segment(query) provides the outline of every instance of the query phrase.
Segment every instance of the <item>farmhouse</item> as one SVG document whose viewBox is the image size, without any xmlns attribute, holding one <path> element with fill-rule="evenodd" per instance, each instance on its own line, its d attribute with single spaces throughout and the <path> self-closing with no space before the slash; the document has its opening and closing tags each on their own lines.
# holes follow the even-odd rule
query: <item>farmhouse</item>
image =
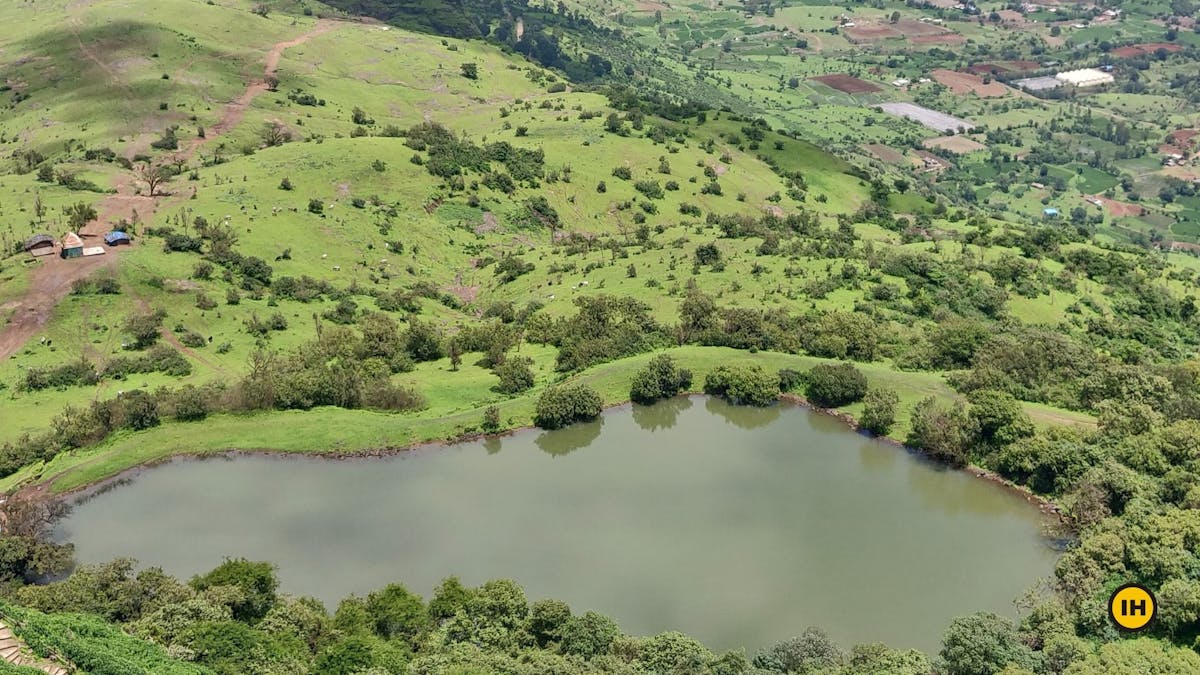
<svg viewBox="0 0 1200 675">
<path fill-rule="evenodd" d="M 83 257 L 84 242 L 78 234 L 72 232 L 65 235 L 62 240 L 62 250 L 60 255 L 64 258 L 68 258 Z"/>
<path fill-rule="evenodd" d="M 1055 75 L 1055 79 L 1078 88 L 1085 88 L 1111 84 L 1114 82 L 1114 77 L 1110 74 L 1094 68 L 1082 69 L 1062 72 Z"/>
<path fill-rule="evenodd" d="M 105 244 L 110 246 L 127 245 L 131 244 L 131 240 L 128 234 L 122 231 L 113 231 L 104 235 Z"/>
<path fill-rule="evenodd" d="M 27 239 L 24 244 L 23 249 L 35 256 L 40 256 L 52 254 L 54 250 L 54 238 L 48 234 L 37 234 Z"/>
</svg>

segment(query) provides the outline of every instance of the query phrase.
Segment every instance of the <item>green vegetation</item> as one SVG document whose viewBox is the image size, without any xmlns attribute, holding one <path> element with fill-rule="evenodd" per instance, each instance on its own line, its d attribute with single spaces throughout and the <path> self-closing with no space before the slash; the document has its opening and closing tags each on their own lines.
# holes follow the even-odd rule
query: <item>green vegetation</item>
<svg viewBox="0 0 1200 675">
<path fill-rule="evenodd" d="M 0 362 L 0 486 L 69 491 L 172 454 L 254 449 L 315 453 L 402 447 L 534 424 L 550 429 L 597 417 L 605 404 L 653 401 L 693 389 L 761 407 L 794 390 L 952 466 L 981 466 L 1058 504 L 1075 533 L 1050 589 L 1032 600 L 1019 624 L 983 614 L 954 621 L 935 664 L 940 673 L 1193 671 L 1199 622 L 1195 555 L 1200 465 L 1193 448 L 1200 411 L 1200 266 L 1191 252 L 1166 252 L 1172 242 L 1200 241 L 1193 136 L 1198 35 L 1183 27 L 1192 3 L 1122 3 L 1120 19 L 1072 6 L 1004 21 L 996 2 L 963 12 L 889 1 L 853 7 L 747 2 L 703 5 L 391 2 L 96 2 L 0 6 L 0 60 L 7 76 L 0 88 L 0 316 L 14 345 Z M 61 585 L 21 586 L 70 568 L 70 548 L 46 540 L 58 505 L 7 500 L 0 579 L 18 604 L 0 607 L 35 652 L 65 656 L 89 672 L 676 672 L 922 672 L 930 671 L 929 657 L 865 644 L 846 654 L 816 630 L 753 656 L 715 655 L 679 633 L 632 639 L 606 617 L 526 600 L 510 581 L 468 590 L 450 580 L 428 604 L 397 585 L 346 602 L 332 615 L 310 601 L 278 597 L 269 565 L 236 559 L 189 584 L 126 568 L 82 569 Z M 1146 639 L 1118 640 L 1101 613 L 1105 594 L 1125 580 L 1149 584 L 1163 600 L 1162 617 Z M 30 234 L 129 231 L 137 242 L 96 260 L 32 259 L 20 250 Z M 1027 96 L 1010 91 L 1018 77 L 1100 65 L 1115 63 L 1113 85 Z M 977 124 L 969 134 L 942 135 L 869 107 L 898 100 L 957 114 Z M 847 74 L 888 89 L 848 94 L 811 78 Z M 949 83 L 969 69 L 1000 95 L 955 92 Z M 338 10 L 368 13 L 393 25 L 345 21 Z M 1177 46 L 1134 55 L 1126 46 L 1161 42 Z M 879 40 L 846 23 L 896 32 Z"/>
</svg>

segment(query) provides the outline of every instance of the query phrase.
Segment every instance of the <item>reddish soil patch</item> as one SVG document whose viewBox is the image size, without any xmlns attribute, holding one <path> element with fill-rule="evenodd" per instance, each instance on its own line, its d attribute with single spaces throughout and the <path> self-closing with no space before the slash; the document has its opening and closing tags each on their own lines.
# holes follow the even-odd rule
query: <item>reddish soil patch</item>
<svg viewBox="0 0 1200 675">
<path fill-rule="evenodd" d="M 1035 71 L 1043 65 L 1036 61 L 1003 61 L 1003 66 L 1014 72 L 1026 72 Z"/>
<path fill-rule="evenodd" d="M 1177 130 L 1169 134 L 1172 143 L 1178 147 L 1185 148 L 1191 144 L 1193 138 L 1200 134 L 1200 130 L 1190 129 Z"/>
<path fill-rule="evenodd" d="M 1145 209 L 1139 205 L 1116 201 L 1099 195 L 1084 196 L 1084 199 L 1090 204 L 1095 205 L 1096 200 L 1102 203 L 1101 204 L 1112 217 L 1134 217 L 1144 215 Z"/>
<path fill-rule="evenodd" d="M 482 224 L 478 225 L 474 230 L 476 234 L 485 234 L 499 229 L 499 225 L 496 216 L 490 212 L 484 212 L 482 220 Z"/>
<path fill-rule="evenodd" d="M 1180 45 L 1169 43 L 1142 43 L 1144 44 L 1130 45 L 1114 49 L 1109 53 L 1122 58 L 1128 58 L 1152 54 L 1162 49 L 1168 52 L 1178 52 L 1184 50 Z"/>
<path fill-rule="evenodd" d="M 909 37 L 932 35 L 938 35 L 951 32 L 947 29 L 935 23 L 907 20 L 901 20 L 893 27 L 903 35 Z"/>
<path fill-rule="evenodd" d="M 882 161 L 892 165 L 905 163 L 905 159 L 902 153 L 888 146 L 881 144 L 867 144 L 862 147 Z"/>
<path fill-rule="evenodd" d="M 935 44 L 961 44 L 966 42 L 965 37 L 959 34 L 951 32 L 935 35 L 916 36 L 912 38 L 911 43 L 924 45 Z"/>
<path fill-rule="evenodd" d="M 647 1 L 640 1 L 635 4 L 638 11 L 669 11 L 669 6 L 659 2 Z"/>
<path fill-rule="evenodd" d="M 1009 69 L 1001 65 L 992 63 L 980 63 L 969 66 L 962 71 L 980 75 L 993 75 L 1001 73 L 1008 72 Z"/>
<path fill-rule="evenodd" d="M 983 79 L 978 75 L 941 69 L 932 71 L 932 77 L 938 82 L 948 87 L 952 93 L 961 95 L 971 93 L 981 97 L 999 97 L 1007 95 L 1010 91 L 1008 87 L 995 81 L 985 83 Z"/>
<path fill-rule="evenodd" d="M 871 83 L 852 76 L 841 74 L 831 74 L 809 78 L 820 82 L 830 87 L 849 94 L 866 93 L 872 93 L 880 91 L 879 87 Z"/>
<path fill-rule="evenodd" d="M 903 34 L 891 25 L 859 25 L 841 29 L 844 35 L 852 42 L 869 42 L 882 40 L 890 38 L 902 37 Z"/>
</svg>

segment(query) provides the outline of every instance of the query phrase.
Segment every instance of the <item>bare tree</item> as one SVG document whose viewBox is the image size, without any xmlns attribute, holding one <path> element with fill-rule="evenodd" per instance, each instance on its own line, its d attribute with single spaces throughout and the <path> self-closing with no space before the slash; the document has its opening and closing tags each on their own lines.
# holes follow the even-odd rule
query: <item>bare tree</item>
<svg viewBox="0 0 1200 675">
<path fill-rule="evenodd" d="M 264 144 L 268 147 L 272 147 L 279 146 L 292 140 L 291 132 L 279 121 L 274 121 L 266 124 L 263 129 L 262 136 Z"/>
<path fill-rule="evenodd" d="M 188 158 L 182 154 L 175 154 L 169 159 L 169 163 L 173 168 L 176 175 L 182 174 L 186 168 L 188 160 Z"/>
<path fill-rule="evenodd" d="M 170 168 L 164 165 L 145 162 L 137 166 L 136 173 L 138 179 L 145 183 L 149 190 L 149 196 L 155 196 L 162 184 L 168 181 L 172 174 Z"/>
<path fill-rule="evenodd" d="M 70 513 L 71 507 L 60 499 L 41 499 L 27 498 L 17 494 L 12 496 L 0 506 L 0 519 L 3 523 L 3 529 L 6 535 L 39 538 L 47 538 L 56 522 Z"/>
</svg>

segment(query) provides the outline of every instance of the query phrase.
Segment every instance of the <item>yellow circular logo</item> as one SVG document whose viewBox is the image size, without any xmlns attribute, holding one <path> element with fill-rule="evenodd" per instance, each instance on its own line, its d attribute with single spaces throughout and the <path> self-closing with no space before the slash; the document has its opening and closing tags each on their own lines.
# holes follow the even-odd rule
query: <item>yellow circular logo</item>
<svg viewBox="0 0 1200 675">
<path fill-rule="evenodd" d="M 1138 631 L 1148 626 L 1154 620 L 1157 610 L 1157 602 L 1150 590 L 1140 584 L 1125 584 L 1116 589 L 1111 596 L 1109 602 L 1109 613 L 1112 620 L 1120 629 L 1131 631 Z"/>
</svg>

